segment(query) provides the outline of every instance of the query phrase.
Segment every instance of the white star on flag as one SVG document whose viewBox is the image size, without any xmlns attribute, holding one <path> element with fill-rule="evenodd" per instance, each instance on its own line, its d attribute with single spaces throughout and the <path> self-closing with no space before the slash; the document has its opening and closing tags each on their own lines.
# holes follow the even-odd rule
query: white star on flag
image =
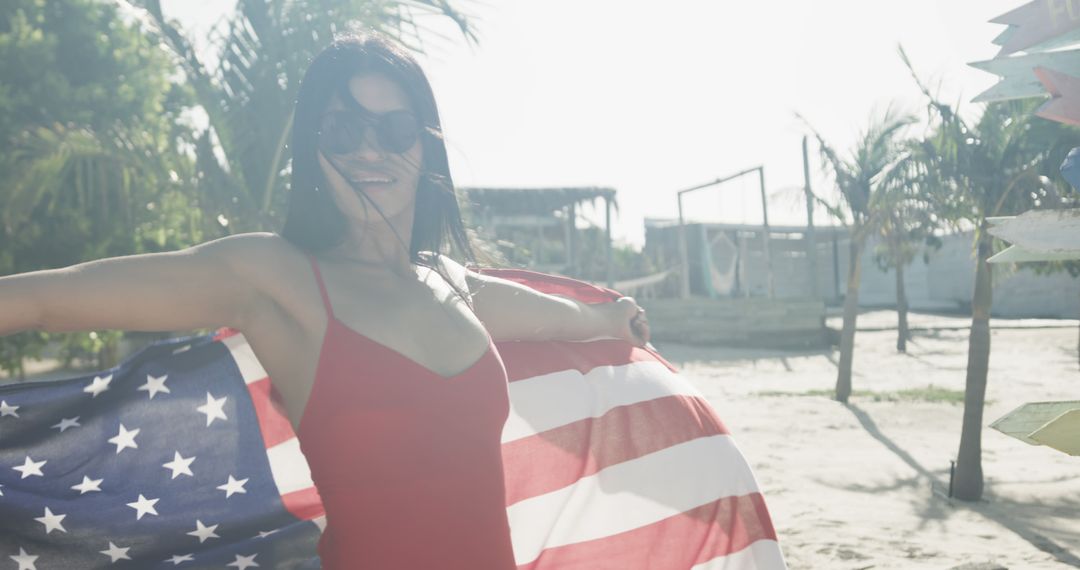
<svg viewBox="0 0 1080 570">
<path fill-rule="evenodd" d="M 136 510 L 137 514 L 137 520 L 141 520 L 142 516 L 149 513 L 149 514 L 158 515 L 158 514 L 154 506 L 160 499 L 147 499 L 140 493 L 137 502 L 127 503 L 128 506 Z"/>
<path fill-rule="evenodd" d="M 121 548 L 110 541 L 108 549 L 98 552 L 110 557 L 112 564 L 122 559 L 132 560 L 127 554 L 128 550 L 130 550 L 130 547 Z"/>
<path fill-rule="evenodd" d="M 0 491 L 0 497 L 4 496 L 2 491 Z M 0 488 L 4 487 L 2 486 L 4 485 L 0 485 Z"/>
<path fill-rule="evenodd" d="M 91 384 L 83 388 L 83 391 L 92 394 L 94 398 L 103 392 L 109 389 L 109 385 L 112 379 L 112 374 L 104 377 L 95 377 Z"/>
<path fill-rule="evenodd" d="M 215 524 L 208 527 L 202 524 L 200 519 L 196 521 L 197 526 L 196 530 L 186 533 L 187 534 L 199 538 L 200 544 L 210 538 L 219 538 L 219 536 L 214 532 L 219 525 Z"/>
<path fill-rule="evenodd" d="M 136 390 L 149 392 L 149 399 L 153 399 L 157 393 L 171 393 L 168 387 L 165 386 L 167 375 L 159 377 L 155 377 L 151 375 L 147 375 L 147 382 Z"/>
<path fill-rule="evenodd" d="M 57 424 L 50 427 L 54 429 L 59 429 L 62 434 L 66 429 L 73 427 L 81 427 L 78 421 L 81 416 L 77 416 L 73 418 L 64 418 Z"/>
<path fill-rule="evenodd" d="M 45 526 L 45 535 L 55 530 L 62 532 L 67 532 L 67 530 L 60 522 L 68 515 L 58 515 L 49 510 L 49 506 L 46 506 L 44 515 L 34 518 L 40 523 Z"/>
<path fill-rule="evenodd" d="M 193 560 L 192 554 L 186 554 L 182 555 L 175 555 L 168 559 L 162 562 L 170 562 L 174 565 L 178 565 L 184 562 Z"/>
<path fill-rule="evenodd" d="M 9 557 L 19 564 L 18 570 L 36 570 L 35 562 L 38 556 L 33 556 L 28 553 L 21 547 L 19 549 L 19 555 L 12 555 Z"/>
<path fill-rule="evenodd" d="M 119 431 L 118 435 L 106 440 L 110 443 L 117 445 L 116 453 L 119 454 L 124 448 L 137 448 L 138 446 L 135 442 L 135 438 L 141 429 L 127 430 L 123 424 L 121 423 L 119 427 Z"/>
<path fill-rule="evenodd" d="M 192 476 L 194 475 L 190 468 L 191 463 L 196 459 L 195 455 L 189 458 L 183 458 L 180 453 L 176 450 L 173 461 L 163 464 L 163 467 L 172 470 L 172 474 L 171 478 L 174 479 L 181 474 Z"/>
<path fill-rule="evenodd" d="M 227 420 L 226 415 L 222 409 L 228 397 L 223 397 L 217 400 L 207 391 L 207 403 L 196 408 L 199 412 L 207 415 L 207 426 L 210 426 L 215 419 Z"/>
<path fill-rule="evenodd" d="M 88 476 L 84 475 L 83 480 L 80 484 L 72 485 L 71 489 L 80 491 L 80 495 L 90 492 L 101 492 L 100 485 L 104 479 L 91 480 Z"/>
<path fill-rule="evenodd" d="M 34 462 L 30 456 L 26 456 L 24 463 L 22 466 L 13 467 L 14 470 L 18 471 L 22 474 L 21 479 L 24 479 L 30 476 L 43 476 L 41 469 L 42 466 L 47 463 L 47 459 L 39 462 Z"/>
<path fill-rule="evenodd" d="M 64 514 L 55 514 L 47 507 L 45 507 L 43 516 L 33 519 L 44 524 L 46 534 L 50 533 L 54 530 L 58 530 L 62 532 L 67 532 L 60 522 L 67 516 Z"/>
<path fill-rule="evenodd" d="M 273 529 L 275 530 L 267 531 L 260 531 L 258 534 L 258 538 L 266 538 L 266 537 L 276 533 L 280 530 L 278 529 Z"/>
<path fill-rule="evenodd" d="M 16 406 L 8 405 L 6 401 L 0 401 L 0 417 L 9 416 L 18 418 L 19 417 L 16 411 L 20 406 Z"/>
<path fill-rule="evenodd" d="M 230 474 L 228 480 L 225 484 L 215 487 L 226 492 L 226 498 L 230 498 L 233 493 L 242 493 L 246 494 L 246 491 L 243 487 L 249 479 L 247 478 L 241 480 L 237 480 Z"/>
<path fill-rule="evenodd" d="M 241 570 L 251 567 L 259 567 L 259 564 L 254 561 L 257 554 L 255 554 L 248 556 L 242 556 L 237 554 L 234 562 L 233 562 L 226 565 L 231 567 L 234 566 Z"/>
</svg>

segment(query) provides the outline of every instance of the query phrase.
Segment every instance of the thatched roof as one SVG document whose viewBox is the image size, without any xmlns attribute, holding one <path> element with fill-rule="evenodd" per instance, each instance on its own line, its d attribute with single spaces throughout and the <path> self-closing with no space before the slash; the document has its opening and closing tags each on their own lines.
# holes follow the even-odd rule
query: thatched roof
<svg viewBox="0 0 1080 570">
<path fill-rule="evenodd" d="M 616 190 L 612 188 L 596 187 L 519 188 L 472 187 L 462 189 L 468 202 L 478 210 L 487 209 L 490 213 L 498 215 L 537 215 L 546 216 L 569 205 L 601 198 L 609 199 L 617 210 L 617 204 L 615 200 Z"/>
</svg>

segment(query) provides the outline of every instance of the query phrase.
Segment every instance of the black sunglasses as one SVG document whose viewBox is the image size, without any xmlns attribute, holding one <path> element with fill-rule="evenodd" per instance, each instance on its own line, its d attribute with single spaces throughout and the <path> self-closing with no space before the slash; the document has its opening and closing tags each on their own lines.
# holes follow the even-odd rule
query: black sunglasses
<svg viewBox="0 0 1080 570">
<path fill-rule="evenodd" d="M 382 149 L 394 153 L 403 153 L 415 146 L 420 134 L 420 123 L 414 114 L 405 110 L 393 111 L 381 114 L 366 113 L 358 110 L 341 110 L 327 113 L 323 116 L 318 141 L 319 147 L 324 153 L 332 155 L 343 155 L 352 153 L 360 148 L 369 128 L 374 128 L 377 142 Z"/>
</svg>

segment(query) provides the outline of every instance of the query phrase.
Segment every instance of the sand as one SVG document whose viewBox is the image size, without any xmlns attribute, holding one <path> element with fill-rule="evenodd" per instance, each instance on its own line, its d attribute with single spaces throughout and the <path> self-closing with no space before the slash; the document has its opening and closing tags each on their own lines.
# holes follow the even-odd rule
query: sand
<svg viewBox="0 0 1080 570">
<path fill-rule="evenodd" d="M 791 353 L 657 343 L 659 348 L 714 404 L 756 472 L 770 508 L 785 554 L 792 569 L 978 568 L 1053 569 L 1080 567 L 1080 459 L 1043 447 L 1030 446 L 985 427 L 983 437 L 986 490 L 983 502 L 969 503 L 947 498 L 950 463 L 958 449 L 963 405 L 928 401 L 876 401 L 871 396 L 853 397 L 850 406 L 804 392 L 834 388 L 837 356 L 834 351 Z M 863 315 L 856 341 L 854 389 L 884 393 L 930 386 L 963 391 L 966 363 L 967 319 L 913 315 L 916 331 L 907 355 L 895 352 L 895 313 L 880 311 Z M 1027 401 L 1080 399 L 1076 321 L 994 321 L 985 425 Z"/>
</svg>

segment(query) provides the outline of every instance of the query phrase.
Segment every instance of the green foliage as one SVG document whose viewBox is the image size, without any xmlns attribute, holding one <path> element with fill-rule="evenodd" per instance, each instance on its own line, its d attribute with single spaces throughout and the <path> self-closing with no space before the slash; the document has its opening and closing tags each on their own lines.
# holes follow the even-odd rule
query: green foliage
<svg viewBox="0 0 1080 570">
<path fill-rule="evenodd" d="M 187 246 L 204 238 L 191 195 L 194 166 L 193 158 L 178 150 L 191 135 L 180 116 L 192 100 L 186 89 L 172 84 L 173 64 L 156 42 L 112 4 L 89 0 L 13 0 L 0 7 L 0 75 L 5 78 L 0 99 L 0 140 L 6 149 L 0 160 L 0 255 L 0 275 L 69 265 L 91 259 Z M 50 334 L 29 332 L 0 339 L 0 368 L 22 374 L 22 358 L 38 355 L 47 340 L 61 341 L 63 354 L 101 348 L 114 352 L 119 334 Z"/>
<path fill-rule="evenodd" d="M 337 34 L 354 24 L 379 30 L 418 50 L 431 35 L 422 24 L 424 16 L 440 15 L 451 19 L 466 38 L 475 38 L 465 18 L 444 0 L 241 0 L 223 23 L 215 47 L 221 59 L 214 69 L 202 63 L 179 24 L 165 19 L 158 0 L 103 2 L 99 0 L 7 0 L 0 7 L 0 143 L 5 145 L 0 164 L 0 275 L 71 265 L 86 260 L 137 253 L 179 249 L 232 232 L 277 229 L 283 210 L 288 157 L 285 145 L 291 124 L 291 106 L 307 62 Z M 32 332 L 0 338 L 0 369 L 21 373 L 23 358 L 37 355 L 48 340 L 60 340 L 62 359 L 106 354 L 100 364 L 109 365 L 120 335 L 103 332 L 59 335 Z M 209 128 L 195 128 L 193 109 L 209 116 Z"/>
<path fill-rule="evenodd" d="M 238 0 L 235 11 L 220 23 L 214 51 L 221 55 L 215 66 L 207 65 L 194 50 L 192 41 L 176 22 L 165 18 L 159 0 L 131 0 L 132 4 L 143 7 L 180 64 L 185 80 L 191 85 L 200 107 L 207 113 L 210 128 L 200 132 L 196 142 L 200 195 L 205 207 L 227 221 L 230 232 L 262 230 L 269 231 L 279 228 L 285 211 L 288 156 L 287 142 L 292 123 L 291 109 L 308 62 L 336 36 L 355 27 L 378 30 L 419 51 L 423 47 L 422 38 L 431 34 L 420 24 L 431 15 L 448 17 L 468 40 L 475 38 L 467 19 L 444 0 Z"/>
<path fill-rule="evenodd" d="M 898 166 L 906 158 L 906 144 L 901 138 L 904 132 L 916 119 L 911 115 L 899 112 L 893 107 L 889 107 L 878 117 L 874 118 L 861 134 L 850 156 L 846 158 L 810 126 L 811 131 L 818 140 L 822 160 L 832 175 L 843 199 L 846 210 L 852 217 L 852 231 L 855 238 L 864 239 L 879 228 L 897 201 L 895 188 L 903 185 L 902 171 Z M 830 212 L 842 222 L 846 220 L 845 211 L 837 206 L 830 206 Z"/>
</svg>

